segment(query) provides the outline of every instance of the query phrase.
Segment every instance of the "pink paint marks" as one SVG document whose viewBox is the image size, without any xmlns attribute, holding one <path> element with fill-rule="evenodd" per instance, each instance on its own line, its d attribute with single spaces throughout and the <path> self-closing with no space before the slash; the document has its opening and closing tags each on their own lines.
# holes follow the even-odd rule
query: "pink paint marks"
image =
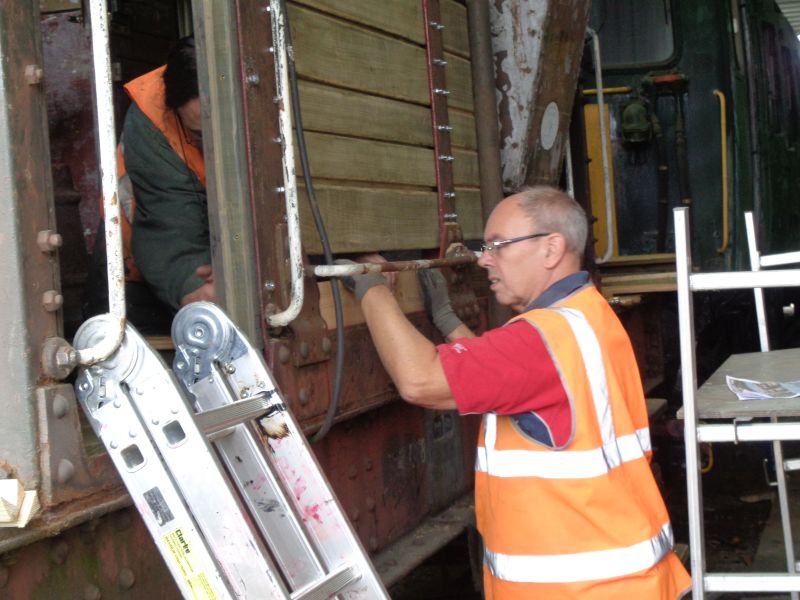
<svg viewBox="0 0 800 600">
<path fill-rule="evenodd" d="M 313 505 L 308 505 L 303 507 L 303 512 L 304 520 L 312 519 L 316 521 L 321 524 L 322 520 L 320 514 L 319 515 L 320 506 L 318 503 Z"/>
<path fill-rule="evenodd" d="M 302 494 L 307 490 L 307 486 L 304 480 L 300 477 L 298 477 L 295 482 L 294 487 L 294 493 L 296 500 L 300 501 Z"/>
<path fill-rule="evenodd" d="M 267 481 L 267 479 L 265 475 L 261 474 L 252 484 L 252 489 L 256 490 L 260 490 Z"/>
</svg>

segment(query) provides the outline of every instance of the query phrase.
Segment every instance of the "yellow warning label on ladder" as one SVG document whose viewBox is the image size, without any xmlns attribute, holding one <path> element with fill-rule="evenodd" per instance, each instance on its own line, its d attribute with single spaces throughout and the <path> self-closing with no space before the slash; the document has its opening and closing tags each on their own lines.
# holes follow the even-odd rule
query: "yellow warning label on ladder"
<svg viewBox="0 0 800 600">
<path fill-rule="evenodd" d="M 217 596 L 212 587 L 206 574 L 203 570 L 184 535 L 180 527 L 164 535 L 165 545 L 179 569 L 184 580 L 191 591 L 193 600 L 217 600 Z"/>
</svg>

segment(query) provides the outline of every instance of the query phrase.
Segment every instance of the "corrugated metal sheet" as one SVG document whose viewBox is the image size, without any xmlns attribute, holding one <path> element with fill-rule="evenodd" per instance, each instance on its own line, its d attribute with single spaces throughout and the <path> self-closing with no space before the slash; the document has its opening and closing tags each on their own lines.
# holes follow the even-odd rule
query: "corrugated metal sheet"
<svg viewBox="0 0 800 600">
<path fill-rule="evenodd" d="M 798 35 L 800 35 L 800 0 L 776 0 L 776 2 Z"/>
</svg>

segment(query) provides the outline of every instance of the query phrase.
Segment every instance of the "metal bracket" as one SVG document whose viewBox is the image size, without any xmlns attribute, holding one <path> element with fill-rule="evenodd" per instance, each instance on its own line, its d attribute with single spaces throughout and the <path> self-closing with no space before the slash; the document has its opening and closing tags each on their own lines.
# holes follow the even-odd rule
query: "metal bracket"
<svg viewBox="0 0 800 600">
<path fill-rule="evenodd" d="M 73 387 L 67 383 L 37 388 L 36 393 L 38 409 L 41 482 L 41 503 L 45 509 L 94 492 L 98 489 L 119 482 L 117 477 L 109 462 L 105 462 L 107 468 L 98 473 L 96 469 L 90 470 L 83 447 L 83 441 L 77 402 Z"/>
</svg>

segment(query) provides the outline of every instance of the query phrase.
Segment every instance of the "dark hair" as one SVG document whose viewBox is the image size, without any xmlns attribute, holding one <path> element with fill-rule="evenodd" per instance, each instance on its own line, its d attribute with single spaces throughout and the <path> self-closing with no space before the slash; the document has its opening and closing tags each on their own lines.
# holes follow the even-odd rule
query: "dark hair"
<svg viewBox="0 0 800 600">
<path fill-rule="evenodd" d="M 195 45 L 193 35 L 179 40 L 169 55 L 163 75 L 165 87 L 165 103 L 168 108 L 174 111 L 199 95 L 197 76 L 195 52 Z"/>
</svg>

